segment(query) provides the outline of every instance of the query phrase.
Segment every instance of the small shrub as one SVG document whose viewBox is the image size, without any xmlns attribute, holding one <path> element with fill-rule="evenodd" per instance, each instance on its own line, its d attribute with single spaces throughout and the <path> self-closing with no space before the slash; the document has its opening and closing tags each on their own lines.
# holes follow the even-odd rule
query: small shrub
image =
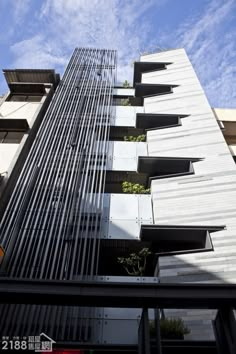
<svg viewBox="0 0 236 354">
<path fill-rule="evenodd" d="M 147 258 L 151 253 L 148 248 L 144 248 L 137 253 L 132 253 L 127 257 L 119 257 L 117 258 L 117 262 L 121 264 L 126 271 L 128 275 L 135 276 L 143 276 L 145 272 L 146 266 L 146 260 Z"/>
<path fill-rule="evenodd" d="M 164 339 L 183 339 L 183 338 L 185 334 L 189 334 L 190 332 L 189 328 L 185 325 L 184 321 L 180 318 L 166 318 L 160 320 L 160 326 L 161 338 Z M 155 322 L 150 320 L 149 324 L 150 334 L 151 338 L 155 336 Z"/>
<path fill-rule="evenodd" d="M 122 191 L 123 193 L 134 194 L 150 194 L 150 188 L 145 189 L 144 185 L 140 184 L 136 184 L 131 182 L 124 181 L 122 184 Z"/>
<path fill-rule="evenodd" d="M 121 105 L 124 106 L 131 106 L 131 104 L 129 100 L 129 98 L 125 99 L 121 99 Z"/>
<path fill-rule="evenodd" d="M 146 140 L 146 136 L 143 134 L 136 137 L 134 136 L 124 136 L 124 141 L 137 142 L 144 142 Z"/>
<path fill-rule="evenodd" d="M 123 87 L 125 88 L 129 88 L 130 86 L 129 82 L 126 80 L 123 82 Z"/>
</svg>

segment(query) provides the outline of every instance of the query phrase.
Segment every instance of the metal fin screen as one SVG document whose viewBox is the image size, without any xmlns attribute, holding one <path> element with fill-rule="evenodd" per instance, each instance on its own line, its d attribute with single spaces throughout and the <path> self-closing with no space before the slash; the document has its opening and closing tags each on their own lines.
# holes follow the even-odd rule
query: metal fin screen
<svg viewBox="0 0 236 354">
<path fill-rule="evenodd" d="M 116 51 L 111 50 L 89 49 L 82 48 L 75 50 L 66 69 L 65 73 L 55 93 L 47 112 L 44 117 L 42 123 L 19 178 L 2 220 L 0 228 L 0 242 L 5 250 L 5 255 L 1 270 L 3 276 L 36 279 L 84 279 L 88 276 L 97 275 L 99 252 L 99 236 L 103 205 L 103 198 L 108 140 L 112 110 L 112 90 L 114 86 L 116 73 Z"/>
</svg>

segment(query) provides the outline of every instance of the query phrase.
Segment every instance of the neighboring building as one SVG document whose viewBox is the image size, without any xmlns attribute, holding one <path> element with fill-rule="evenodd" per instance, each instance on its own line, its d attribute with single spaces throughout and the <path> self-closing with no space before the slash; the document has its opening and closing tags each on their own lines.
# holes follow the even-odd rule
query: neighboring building
<svg viewBox="0 0 236 354">
<path fill-rule="evenodd" d="M 215 115 L 217 120 L 220 122 L 220 126 L 221 128 L 227 144 L 228 144 L 229 148 L 230 151 L 234 159 L 235 162 L 236 160 L 236 109 L 215 108 L 213 108 L 213 111 Z"/>
<path fill-rule="evenodd" d="M 44 117 L 2 219 L 0 244 L 5 252 L 1 268 L 1 276 L 13 279 L 27 279 L 39 285 L 44 281 L 60 281 L 70 287 L 72 282 L 91 281 L 97 284 L 113 284 L 119 282 L 125 288 L 126 284 L 138 284 L 142 288 L 149 284 L 168 283 L 235 283 L 236 248 L 234 207 L 236 194 L 236 168 L 219 126 L 184 49 L 173 50 L 142 56 L 141 61 L 134 64 L 134 86 L 129 88 L 115 86 L 116 62 L 116 52 L 111 50 L 81 49 L 75 50 Z M 16 300 L 16 305 L 4 305 L 0 333 L 4 335 L 37 335 L 36 331 L 44 333 L 57 342 L 70 343 L 91 343 L 95 346 L 117 346 L 137 344 L 142 312 L 139 308 L 126 308 L 120 302 L 120 308 L 106 307 L 48 306 L 18 305 Z M 168 315 L 182 317 L 192 330 L 186 339 L 213 339 L 211 324 L 215 311 L 173 310 L 164 311 Z M 118 262 L 118 258 L 128 257 L 132 253 L 140 254 L 142 264 L 126 269 Z M 146 267 L 142 256 L 145 249 L 149 249 Z M 151 310 L 149 314 L 152 319 L 155 315 Z"/>
<path fill-rule="evenodd" d="M 9 92 L 4 96 L 0 98 L 0 216 L 1 216 L 12 193 L 15 184 L 41 122 L 45 112 L 49 104 L 55 89 L 59 81 L 59 76 L 52 70 L 23 70 L 4 70 L 5 78 L 9 87 Z"/>
</svg>

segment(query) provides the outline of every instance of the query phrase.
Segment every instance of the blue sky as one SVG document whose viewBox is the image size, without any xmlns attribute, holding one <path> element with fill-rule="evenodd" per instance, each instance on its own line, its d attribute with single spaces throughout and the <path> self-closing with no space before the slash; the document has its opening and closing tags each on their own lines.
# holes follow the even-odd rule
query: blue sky
<svg viewBox="0 0 236 354">
<path fill-rule="evenodd" d="M 119 82 L 127 79 L 132 81 L 132 62 L 139 59 L 140 53 L 154 51 L 158 48 L 167 49 L 184 47 L 188 54 L 211 105 L 215 107 L 236 107 L 236 0 L 89 0 L 0 0 L 0 68 L 54 68 L 62 74 L 74 47 L 82 46 L 117 49 L 119 61 L 118 76 Z M 2 73 L 0 79 L 0 94 L 7 91 Z"/>
</svg>

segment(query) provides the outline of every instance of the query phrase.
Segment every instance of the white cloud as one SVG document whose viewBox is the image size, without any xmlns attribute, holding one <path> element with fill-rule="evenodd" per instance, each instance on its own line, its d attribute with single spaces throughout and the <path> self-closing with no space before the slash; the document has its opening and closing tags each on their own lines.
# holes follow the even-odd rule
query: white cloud
<svg viewBox="0 0 236 354">
<path fill-rule="evenodd" d="M 65 65 L 68 59 L 56 53 L 58 52 L 56 47 L 52 43 L 48 42 L 45 36 L 37 35 L 30 39 L 21 41 L 11 46 L 11 50 L 16 57 L 14 64 L 15 68 L 53 68 L 54 66 L 58 66 Z"/>
<path fill-rule="evenodd" d="M 30 0 L 14 0 L 12 3 L 13 18 L 15 23 L 16 24 L 20 24 L 24 21 L 23 20 L 28 12 L 30 8 Z"/>
<path fill-rule="evenodd" d="M 235 1 L 230 0 L 223 3 L 220 1 L 212 1 L 207 9 L 206 13 L 203 17 L 198 19 L 192 27 L 188 28 L 182 39 L 183 46 L 185 46 L 202 84 L 212 105 L 223 106 L 236 107 L 234 86 L 236 88 L 236 74 L 234 70 L 236 59 L 236 54 L 235 33 L 231 32 L 227 33 L 227 24 L 230 20 L 231 13 L 236 11 Z"/>
<path fill-rule="evenodd" d="M 131 62 L 138 59 L 141 52 L 160 47 L 168 49 L 172 48 L 185 47 L 195 69 L 212 105 L 231 106 L 235 105 L 232 86 L 236 87 L 236 75 L 234 70 L 236 57 L 235 33 L 228 28 L 236 11 L 236 5 L 235 0 L 208 0 L 199 13 L 195 14 L 176 26 L 175 31 L 168 28 L 157 31 L 150 22 L 150 13 L 154 11 L 157 16 L 154 20 L 158 21 L 158 8 L 169 0 L 89 0 L 44 0 L 40 9 L 35 18 L 34 31 L 29 32 L 28 38 L 12 45 L 11 49 L 15 59 L 13 66 L 18 67 L 55 67 L 61 71 L 68 60 L 74 47 L 87 47 L 110 48 L 118 50 L 118 81 L 128 80 L 132 82 L 132 71 Z M 16 12 L 19 18 L 24 18 L 24 10 L 20 9 L 21 0 L 17 0 Z M 24 0 L 28 12 L 29 0 Z"/>
<path fill-rule="evenodd" d="M 75 46 L 80 46 L 117 49 L 119 58 L 119 69 L 118 67 L 119 80 L 131 79 L 132 71 L 130 64 L 133 59 L 137 58 L 137 54 L 141 49 L 149 31 L 149 25 L 147 20 L 142 19 L 137 26 L 137 19 L 142 17 L 145 12 L 158 3 L 162 4 L 164 0 L 151 0 L 147 1 L 137 0 L 131 0 L 128 2 L 124 0 L 84 0 L 47 0 L 43 2 L 39 15 L 41 27 L 45 29 L 44 34 L 36 35 L 26 40 L 14 44 L 11 48 L 16 58 L 14 65 L 17 66 L 37 65 L 37 67 L 59 65 L 64 63 L 67 57 L 67 61 L 71 52 Z"/>
<path fill-rule="evenodd" d="M 236 87 L 236 75 L 235 71 L 236 53 L 235 33 L 232 29 L 232 25 L 236 19 L 236 2 L 233 0 L 227 0 L 223 2 L 220 0 L 212 0 L 207 3 L 203 12 L 188 19 L 179 26 L 174 34 L 160 33 L 160 38 L 163 45 L 170 43 L 176 47 L 184 47 L 186 50 L 195 69 L 201 83 L 205 91 L 212 106 L 232 107 L 236 107 L 235 96 L 235 91 L 232 87 Z"/>
</svg>

